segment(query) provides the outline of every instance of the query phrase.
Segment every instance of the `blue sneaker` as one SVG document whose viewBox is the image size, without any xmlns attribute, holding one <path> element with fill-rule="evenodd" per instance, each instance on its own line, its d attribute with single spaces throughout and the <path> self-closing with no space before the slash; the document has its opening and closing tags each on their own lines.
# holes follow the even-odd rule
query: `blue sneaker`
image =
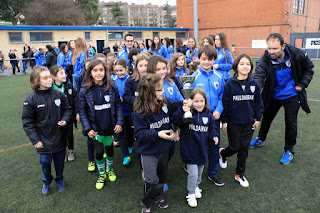
<svg viewBox="0 0 320 213">
<path fill-rule="evenodd" d="M 128 147 L 129 154 L 132 154 L 133 150 L 133 147 Z"/>
<path fill-rule="evenodd" d="M 258 137 L 256 138 L 250 142 L 250 146 L 248 147 L 253 148 L 255 148 L 257 146 L 261 146 L 265 145 L 265 142 L 260 140 L 260 138 Z"/>
<path fill-rule="evenodd" d="M 168 185 L 166 184 L 164 184 L 163 189 L 164 192 L 168 191 L 169 189 Z"/>
<path fill-rule="evenodd" d="M 44 184 L 42 189 L 42 193 L 45 195 L 48 195 L 50 192 L 50 185 L 46 185 Z"/>
<path fill-rule="evenodd" d="M 123 162 L 123 166 L 129 166 L 131 161 L 131 160 L 130 156 L 126 156 L 128 157 L 124 157 Z"/>
<path fill-rule="evenodd" d="M 282 158 L 280 159 L 280 163 L 282 163 L 284 165 L 289 164 L 293 158 L 293 155 L 288 149 L 284 154 Z"/>
<path fill-rule="evenodd" d="M 58 181 L 57 183 L 59 192 L 61 192 L 65 190 L 66 188 L 66 187 L 63 181 Z"/>
</svg>

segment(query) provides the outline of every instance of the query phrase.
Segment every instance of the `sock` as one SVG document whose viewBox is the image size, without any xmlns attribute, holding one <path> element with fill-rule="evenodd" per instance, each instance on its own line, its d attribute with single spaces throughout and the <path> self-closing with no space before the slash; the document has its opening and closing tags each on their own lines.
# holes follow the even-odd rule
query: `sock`
<svg viewBox="0 0 320 213">
<path fill-rule="evenodd" d="M 107 161 L 107 168 L 108 170 L 113 168 L 113 161 L 114 157 L 113 156 L 111 157 L 108 156 L 106 157 Z"/>
<path fill-rule="evenodd" d="M 114 141 L 118 141 L 117 137 L 118 136 L 114 135 L 113 136 Z"/>
<path fill-rule="evenodd" d="M 98 169 L 100 175 L 106 175 L 105 168 L 105 159 L 104 158 L 100 161 L 99 162 L 96 158 L 96 162 Z"/>
</svg>

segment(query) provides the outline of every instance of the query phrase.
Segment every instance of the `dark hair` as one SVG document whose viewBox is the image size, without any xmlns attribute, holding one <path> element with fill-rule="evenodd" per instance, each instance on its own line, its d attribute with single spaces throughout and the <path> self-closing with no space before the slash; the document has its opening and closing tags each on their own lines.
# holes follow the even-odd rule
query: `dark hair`
<svg viewBox="0 0 320 213">
<path fill-rule="evenodd" d="M 172 63 L 174 74 L 174 75 L 170 73 L 170 77 L 172 78 L 175 77 L 176 71 L 177 63 L 176 63 L 179 58 L 183 56 L 184 58 L 184 63 L 183 68 L 184 66 L 184 71 L 187 72 L 187 67 L 186 58 L 184 54 L 182 53 L 178 53 L 174 54 L 174 55 L 172 59 Z"/>
<path fill-rule="evenodd" d="M 198 71 L 198 66 L 200 66 L 200 62 L 198 61 L 193 61 L 192 66 L 191 64 L 190 75 L 192 75 L 197 69 Z"/>
<path fill-rule="evenodd" d="M 129 33 L 124 36 L 124 40 L 126 41 L 126 39 L 128 36 L 132 36 L 133 38 L 133 35 Z"/>
<path fill-rule="evenodd" d="M 156 73 L 156 67 L 158 63 L 164 63 L 167 67 L 167 62 L 162 56 L 156 55 L 152 55 L 154 56 L 151 56 L 148 62 L 147 73 L 151 73 L 154 74 Z M 166 80 L 170 83 L 172 82 L 170 78 L 166 75 Z"/>
<path fill-rule="evenodd" d="M 55 55 L 57 56 L 57 54 L 54 49 L 51 45 L 46 45 L 46 47 L 49 51 L 50 52 L 51 52 Z"/>
<path fill-rule="evenodd" d="M 159 36 L 154 36 L 153 40 L 152 41 L 151 51 L 154 52 L 156 48 L 157 51 L 158 53 L 161 47 L 161 41 Z M 159 43 L 156 45 L 154 42 L 154 38 L 155 38 L 158 37 L 159 39 Z"/>
<path fill-rule="evenodd" d="M 225 33 L 223 32 L 218 32 L 220 33 L 216 34 L 216 36 L 219 36 L 221 45 L 221 49 L 225 57 L 225 60 L 228 64 L 227 57 L 225 51 L 225 49 L 229 50 L 229 51 L 233 56 L 233 54 L 229 46 L 227 41 L 227 37 Z"/>
<path fill-rule="evenodd" d="M 106 57 L 112 57 L 116 58 L 116 54 L 114 53 L 108 53 Z"/>
<path fill-rule="evenodd" d="M 156 85 L 163 81 L 161 77 L 157 75 L 153 74 L 147 74 L 143 76 L 142 76 L 139 82 L 138 87 L 138 94 L 140 94 L 136 98 L 133 105 L 133 110 L 138 113 L 143 115 L 144 116 L 151 116 L 155 114 L 155 113 L 159 113 L 162 106 L 164 106 L 165 102 L 165 98 L 159 102 L 158 101 L 156 97 L 155 91 Z"/>
<path fill-rule="evenodd" d="M 131 64 L 133 60 L 133 58 L 134 55 L 138 55 L 140 53 L 140 49 L 136 48 L 132 48 L 129 52 L 128 57 L 130 61 Z"/>
<path fill-rule="evenodd" d="M 133 72 L 132 75 L 133 77 L 131 78 L 135 81 L 139 81 L 140 77 L 141 78 L 140 74 L 138 70 L 138 65 L 140 61 L 144 60 L 149 61 L 150 56 L 148 56 L 148 55 L 144 53 L 146 52 L 138 54 L 137 59 L 135 63 L 135 67 Z"/>
<path fill-rule="evenodd" d="M 61 66 L 55 65 L 50 68 L 50 72 L 52 76 L 57 76 L 57 74 L 60 70 L 64 70 L 65 69 Z"/>
<path fill-rule="evenodd" d="M 83 69 L 83 71 L 81 75 L 84 79 L 85 76 L 87 71 L 86 67 L 86 63 L 93 61 L 94 60 L 90 58 L 86 58 L 84 62 Z"/>
<path fill-rule="evenodd" d="M 205 105 L 207 109 L 206 112 L 209 113 L 210 113 L 210 108 L 207 100 L 205 91 L 203 89 L 199 88 L 194 88 L 192 92 L 191 91 L 190 99 L 192 100 L 196 94 L 198 94 L 202 95 L 205 100 Z"/>
<path fill-rule="evenodd" d="M 122 59 L 116 59 L 111 62 L 113 62 L 112 65 L 113 65 L 112 68 L 113 70 L 113 66 L 118 65 L 120 65 L 124 67 L 125 69 L 127 66 L 126 60 Z"/>
<path fill-rule="evenodd" d="M 59 55 L 61 53 L 62 53 L 66 56 L 68 53 L 65 52 L 65 47 L 68 45 L 64 43 L 60 45 Z"/>
<path fill-rule="evenodd" d="M 207 35 L 210 36 L 213 40 L 214 41 L 215 40 L 215 36 L 216 35 L 212 34 Z"/>
<path fill-rule="evenodd" d="M 102 53 L 98 53 L 94 55 L 94 59 L 101 58 L 107 59 L 106 58 L 106 56 Z"/>
<path fill-rule="evenodd" d="M 210 45 L 214 45 L 214 38 L 213 40 L 211 36 L 206 36 L 203 40 L 207 39 Z"/>
<path fill-rule="evenodd" d="M 241 59 L 243 58 L 247 58 L 250 62 L 251 66 L 251 69 L 248 75 L 248 77 L 251 77 L 252 76 L 253 68 L 253 62 L 250 56 L 244 53 L 242 54 L 240 54 L 234 61 L 232 65 L 232 68 L 235 73 L 236 76 L 238 76 L 238 69 L 237 71 L 238 63 L 239 65 Z"/>
<path fill-rule="evenodd" d="M 42 66 L 38 66 L 38 65 L 34 67 L 33 70 L 30 75 L 30 83 L 31 87 L 34 91 L 39 87 L 40 81 L 40 73 L 44 71 L 48 71 L 50 72 L 48 68 Z"/>
<path fill-rule="evenodd" d="M 102 61 L 97 59 L 90 62 L 88 70 L 85 74 L 84 80 L 83 87 L 88 90 L 88 88 L 89 90 L 94 82 L 93 76 L 92 78 L 91 73 L 94 68 L 95 67 L 100 64 L 104 67 L 105 73 L 105 75 L 102 81 L 103 81 L 104 86 L 103 87 L 104 91 L 107 91 L 110 87 L 113 82 L 111 79 L 111 78 L 107 69 L 106 63 L 105 63 Z"/>
<path fill-rule="evenodd" d="M 183 47 L 183 44 L 182 39 L 178 38 L 174 41 L 176 41 L 176 50 L 178 50 L 182 45 Z"/>
<path fill-rule="evenodd" d="M 69 40 L 67 44 L 69 49 L 69 50 L 73 51 L 73 49 L 71 47 L 70 43 L 75 40 L 70 40 L 70 42 Z"/>
<path fill-rule="evenodd" d="M 165 37 L 164 40 L 166 40 L 166 47 L 168 48 L 171 44 L 171 42 L 169 38 L 167 37 Z"/>
<path fill-rule="evenodd" d="M 280 45 L 283 46 L 284 44 L 284 40 L 283 36 L 279 33 L 273 33 L 269 35 L 266 41 L 267 42 L 271 39 L 278 39 L 280 41 Z"/>
<path fill-rule="evenodd" d="M 140 48 L 141 43 L 144 47 L 145 49 L 146 45 L 142 42 L 140 43 L 138 44 L 140 44 L 139 47 Z"/>
<path fill-rule="evenodd" d="M 198 52 L 198 56 L 199 60 L 203 52 L 206 56 L 207 56 L 209 60 L 215 59 L 214 60 L 217 58 L 217 53 L 215 49 L 212 47 L 214 46 L 208 45 L 205 46 L 201 47 Z"/>
</svg>

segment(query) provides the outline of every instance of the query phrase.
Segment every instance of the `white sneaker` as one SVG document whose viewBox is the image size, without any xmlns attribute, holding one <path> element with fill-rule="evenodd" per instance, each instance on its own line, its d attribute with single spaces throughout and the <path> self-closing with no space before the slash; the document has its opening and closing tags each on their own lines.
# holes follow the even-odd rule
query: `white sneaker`
<svg viewBox="0 0 320 213">
<path fill-rule="evenodd" d="M 235 180 L 239 182 L 241 186 L 245 188 L 249 187 L 249 183 L 244 176 L 241 176 L 236 174 L 235 176 Z"/>
<path fill-rule="evenodd" d="M 202 190 L 202 188 L 201 190 L 198 186 L 195 190 L 195 196 L 197 199 L 202 197 L 202 192 L 201 194 Z"/>
<path fill-rule="evenodd" d="M 221 153 L 221 151 L 225 148 L 220 148 L 219 151 L 219 163 L 220 167 L 224 169 L 227 168 L 227 160 L 223 161 L 223 159 L 220 153 Z"/>
<path fill-rule="evenodd" d="M 73 161 L 75 158 L 73 150 L 69 150 L 68 155 L 68 161 Z"/>
<path fill-rule="evenodd" d="M 197 206 L 197 202 L 195 194 L 188 194 L 188 196 L 186 196 L 188 203 L 189 206 L 192 207 L 196 207 Z"/>
</svg>

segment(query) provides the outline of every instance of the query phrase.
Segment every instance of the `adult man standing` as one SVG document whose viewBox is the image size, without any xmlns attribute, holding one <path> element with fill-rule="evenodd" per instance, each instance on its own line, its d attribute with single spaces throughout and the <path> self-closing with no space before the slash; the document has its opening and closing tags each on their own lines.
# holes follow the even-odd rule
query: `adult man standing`
<svg viewBox="0 0 320 213">
<path fill-rule="evenodd" d="M 124 38 L 125 44 L 123 47 L 123 49 L 119 51 L 117 55 L 117 59 L 120 59 L 121 58 L 126 60 L 127 64 L 129 63 L 129 59 L 128 56 L 129 52 L 133 47 L 134 42 L 134 38 L 132 34 L 126 34 Z"/>
<path fill-rule="evenodd" d="M 117 53 L 118 52 L 118 48 L 117 41 L 113 46 L 114 53 Z"/>
<path fill-rule="evenodd" d="M 306 89 L 312 79 L 314 73 L 313 69 L 314 65 L 306 52 L 293 46 L 284 43 L 284 39 L 280 33 L 273 33 L 268 36 L 267 41 L 267 50 L 263 56 L 256 62 L 256 71 L 253 75 L 253 77 L 263 88 L 262 95 L 264 106 L 264 112 L 260 130 L 257 138 L 251 141 L 250 146 L 252 148 L 264 145 L 271 124 L 277 113 L 282 106 L 284 107 L 285 115 L 285 123 L 286 127 L 285 134 L 285 139 L 284 154 L 280 161 L 283 164 L 289 164 L 293 158 L 294 153 L 293 148 L 296 143 L 297 133 L 297 117 L 300 106 L 307 113 L 311 112 L 307 102 Z"/>
</svg>

